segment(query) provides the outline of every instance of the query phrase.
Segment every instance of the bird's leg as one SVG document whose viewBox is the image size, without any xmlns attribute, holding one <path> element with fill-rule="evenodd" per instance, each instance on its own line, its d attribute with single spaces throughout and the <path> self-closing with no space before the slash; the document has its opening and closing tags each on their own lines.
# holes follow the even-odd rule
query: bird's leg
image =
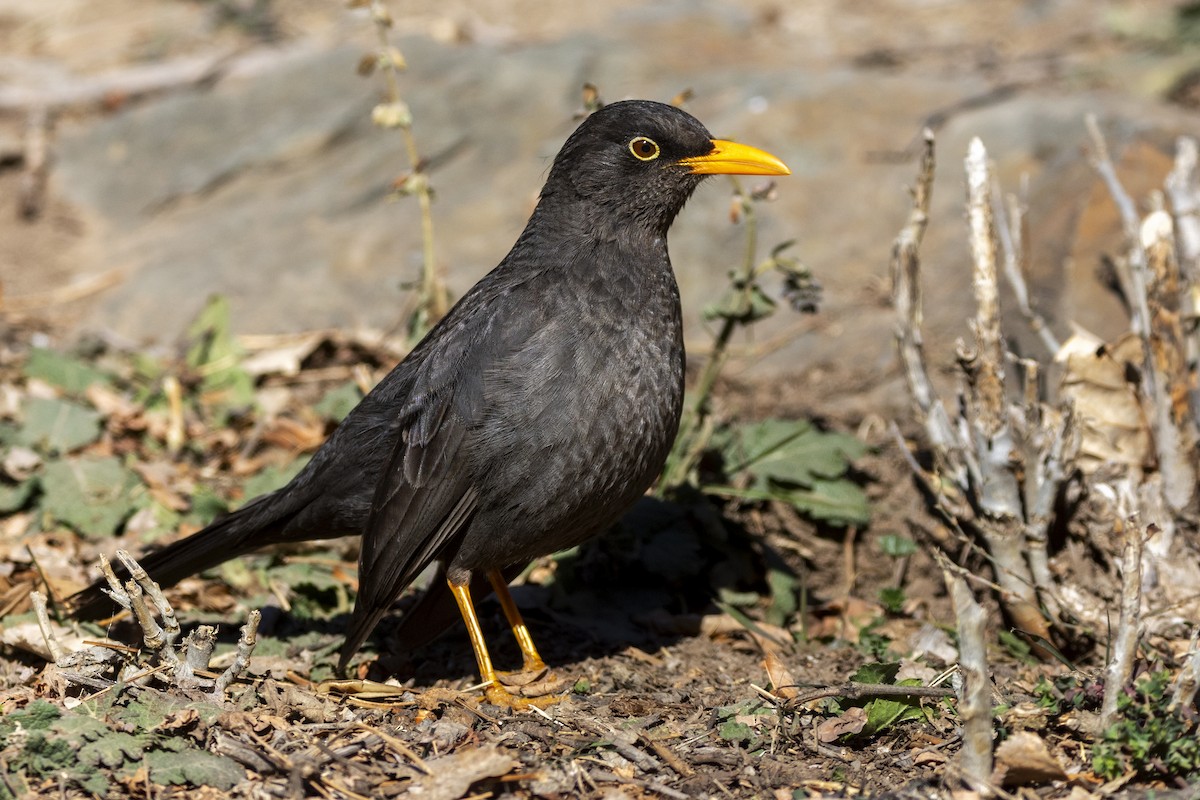
<svg viewBox="0 0 1200 800">
<path fill-rule="evenodd" d="M 504 614 L 523 656 L 523 670 L 528 673 L 544 670 L 546 665 L 537 650 L 523 618 L 510 593 L 502 572 L 496 568 L 487 572 L 487 576 L 501 605 Z"/>
<path fill-rule="evenodd" d="M 492 663 L 472 601 L 468 583 L 457 584 L 451 580 L 447 579 L 449 587 L 457 603 L 461 615 L 466 625 L 468 634 L 477 662 L 482 681 L 490 686 L 496 685 L 496 673 Z"/>
<path fill-rule="evenodd" d="M 494 705 L 518 709 L 527 708 L 534 705 L 541 707 L 557 702 L 560 698 L 555 697 L 543 698 L 526 698 L 515 695 L 501 685 L 492 663 L 472 601 L 468 583 L 458 584 L 447 578 L 449 587 L 457 603 L 461 615 L 466 625 L 468 633 L 477 662 L 482 682 L 486 685 L 485 694 L 487 701 Z M 505 591 L 504 595 L 511 605 L 511 599 Z"/>
</svg>

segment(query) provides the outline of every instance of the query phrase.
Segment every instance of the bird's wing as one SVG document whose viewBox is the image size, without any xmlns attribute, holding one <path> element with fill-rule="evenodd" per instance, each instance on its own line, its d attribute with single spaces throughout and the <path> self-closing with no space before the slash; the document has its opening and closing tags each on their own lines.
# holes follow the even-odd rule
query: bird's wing
<svg viewBox="0 0 1200 800">
<path fill-rule="evenodd" d="M 463 445 L 472 425 L 483 413 L 483 371 L 498 349 L 492 323 L 484 313 L 431 334 L 417 355 L 419 360 L 410 394 L 398 415 L 400 436 L 376 488 L 363 537 L 360 558 L 360 589 L 340 661 L 343 667 L 389 608 L 401 591 L 427 567 L 470 521 L 477 508 L 478 497 Z"/>
</svg>

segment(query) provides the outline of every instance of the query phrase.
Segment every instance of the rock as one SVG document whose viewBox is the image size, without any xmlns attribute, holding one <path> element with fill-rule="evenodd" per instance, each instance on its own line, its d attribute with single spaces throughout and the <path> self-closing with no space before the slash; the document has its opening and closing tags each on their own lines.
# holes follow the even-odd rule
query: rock
<svg viewBox="0 0 1200 800">
<path fill-rule="evenodd" d="M 783 311 L 754 333 L 755 357 L 735 363 L 735 374 L 774 375 L 804 371 L 814 377 L 806 392 L 839 391 L 848 373 L 871 378 L 845 408 L 893 411 L 908 405 L 896 382 L 887 268 L 893 238 L 906 216 L 916 161 L 897 158 L 930 119 L 940 122 L 933 216 L 924 251 L 928 353 L 935 366 L 948 362 L 972 306 L 963 210 L 962 158 L 970 136 L 983 138 L 1007 188 L 1015 188 L 1022 171 L 1031 174 L 1030 233 L 1034 302 L 1061 332 L 1072 317 L 1102 329 L 1120 317 L 1119 308 L 1091 276 L 1098 254 L 1119 244 L 1119 228 L 1084 156 L 1084 113 L 1099 112 L 1135 198 L 1162 181 L 1173 135 L 1194 128 L 1195 116 L 1141 95 L 1024 89 L 1019 53 L 1077 30 L 1088 4 L 1074 3 L 1021 20 L 1011 53 L 962 57 L 932 49 L 905 51 L 912 31 L 874 27 L 865 39 L 848 16 L 823 29 L 807 11 L 766 12 L 714 3 L 671 3 L 618 12 L 612 25 L 540 42 L 495 41 L 448 45 L 417 36 L 399 41 L 411 68 L 401 78 L 422 152 L 434 161 L 436 256 L 456 297 L 501 259 L 524 224 L 553 155 L 573 127 L 580 86 L 591 80 L 609 101 L 632 96 L 668 99 L 689 86 L 696 94 L 688 107 L 717 134 L 765 147 L 787 161 L 795 174 L 778 182 L 778 201 L 761 209 L 760 257 L 786 238 L 826 288 L 822 313 L 809 321 Z M 62 123 L 56 153 L 54 199 L 82 218 L 83 242 L 58 251 L 80 281 L 121 267 L 124 280 L 83 304 L 82 327 L 107 330 L 138 342 L 171 342 L 213 292 L 229 296 L 236 330 L 262 333 L 333 327 L 391 327 L 401 320 L 422 251 L 416 202 L 386 203 L 392 181 L 406 170 L 400 135 L 372 127 L 368 113 L 380 94 L 379 82 L 355 75 L 360 49 L 292 48 L 270 69 L 225 79 L 210 89 L 161 97 L 94 122 Z M 682 289 L 690 352 L 701 357 L 710 340 L 699 311 L 722 294 L 728 272 L 742 258 L 744 229 L 728 223 L 729 184 L 714 179 L 701 189 L 672 232 L 672 252 Z M 956 27 L 948 7 L 937 5 L 938 38 L 965 35 L 989 42 L 986 30 Z M 1021 333 L 1013 339 L 1022 350 L 1036 345 Z"/>
</svg>

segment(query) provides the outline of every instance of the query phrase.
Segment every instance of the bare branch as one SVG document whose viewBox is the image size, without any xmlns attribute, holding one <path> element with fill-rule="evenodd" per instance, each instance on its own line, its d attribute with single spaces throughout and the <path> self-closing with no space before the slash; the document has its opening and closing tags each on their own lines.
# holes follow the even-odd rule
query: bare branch
<svg viewBox="0 0 1200 800">
<path fill-rule="evenodd" d="M 184 639 L 181 649 L 183 657 L 176 666 L 174 674 L 174 679 L 177 684 L 183 686 L 187 686 L 196 684 L 195 671 L 207 669 L 216 644 L 216 628 L 209 625 L 200 625 Z"/>
<path fill-rule="evenodd" d="M 163 647 L 171 649 L 180 632 L 180 627 L 172 606 L 163 593 L 161 588 L 126 550 L 118 550 L 116 555 L 128 571 L 132 580 L 139 586 L 138 598 L 144 592 L 159 612 L 163 620 L 162 627 Z M 125 583 L 128 591 L 129 583 Z M 136 615 L 136 600 L 134 610 Z"/>
<path fill-rule="evenodd" d="M 22 172 L 19 188 L 19 213 L 26 220 L 36 219 L 41 213 L 45 200 L 45 189 L 50 163 L 50 147 L 49 143 L 52 119 L 48 109 L 43 103 L 31 108 L 27 116 L 23 147 Z"/>
<path fill-rule="evenodd" d="M 1195 701 L 1198 687 L 1200 687 L 1200 626 L 1193 632 L 1190 642 L 1188 651 L 1184 658 L 1184 663 L 1174 682 L 1171 704 L 1167 710 L 1174 711 L 1191 707 Z"/>
<path fill-rule="evenodd" d="M 1090 114 L 1084 119 L 1095 148 L 1090 160 L 1093 167 L 1104 181 L 1117 206 L 1130 250 L 1127 260 L 1117 260 L 1117 275 L 1130 310 L 1130 328 L 1136 334 L 1144 336 L 1149 329 L 1150 314 L 1146 301 L 1144 270 L 1146 263 L 1146 254 L 1140 243 L 1139 230 L 1139 217 L 1135 205 L 1120 181 L 1094 114 Z"/>
<path fill-rule="evenodd" d="M 975 342 L 970 352 L 960 346 L 960 358 L 967 376 L 968 388 L 965 399 L 966 417 L 979 466 L 978 500 L 982 511 L 998 520 L 1018 519 L 1021 511 L 1019 490 L 1012 469 L 1013 443 L 1006 411 L 1004 357 L 1004 340 L 1001 332 L 996 257 L 997 246 L 989 190 L 991 184 L 986 149 L 978 138 L 971 140 L 965 162 L 968 188 L 967 211 L 969 238 L 973 259 L 973 283 L 976 302 L 976 316 L 972 325 Z"/>
<path fill-rule="evenodd" d="M 1200 173 L 1197 139 L 1181 136 L 1177 141 L 1175 162 L 1165 181 L 1165 189 L 1171 201 L 1180 274 L 1184 287 L 1180 293 L 1180 313 L 1186 335 L 1187 362 L 1193 374 L 1200 366 L 1200 309 L 1196 291 L 1200 284 Z M 1192 408 L 1200 408 L 1200 383 L 1191 389 Z"/>
<path fill-rule="evenodd" d="M 40 591 L 32 591 L 29 596 L 41 632 L 50 654 L 52 661 L 56 663 L 63 659 L 67 653 L 55 635 L 48 613 L 46 597 Z"/>
<path fill-rule="evenodd" d="M 944 454 L 945 465 L 957 485 L 965 486 L 968 481 L 964 448 L 943 404 L 936 394 L 929 376 L 924 355 L 922 333 L 922 305 L 919 250 L 927 225 L 935 165 L 933 132 L 927 129 L 923 133 L 925 147 L 916 184 L 913 189 L 913 206 L 907 221 L 895 240 L 891 260 L 891 270 L 893 285 L 893 303 L 897 313 L 896 339 L 899 355 L 916 412 L 927 432 L 936 453 Z"/>
<path fill-rule="evenodd" d="M 1147 303 L 1150 310 L 1150 334 L 1146 341 L 1145 356 L 1145 371 L 1153 375 L 1148 413 L 1152 420 L 1159 465 L 1163 478 L 1164 497 L 1172 510 L 1177 512 L 1187 507 L 1195 493 L 1196 473 L 1193 457 L 1197 436 L 1190 403 L 1191 376 L 1187 364 L 1183 331 L 1180 316 L 1180 293 L 1179 271 L 1175 256 L 1172 218 L 1167 213 L 1159 211 L 1149 214 L 1141 228 L 1140 241 L 1147 258 Z"/>
<path fill-rule="evenodd" d="M 993 179 L 992 192 L 996 223 L 996 230 L 1004 257 L 1003 262 L 1005 275 L 1013 291 L 1019 310 L 1051 356 L 1057 353 L 1060 348 L 1060 343 L 1043 317 L 1031 308 L 1025 276 L 1028 269 L 1028 252 L 1026 248 L 1024 232 L 1024 221 L 1027 207 L 1023 199 L 1013 194 L 1003 196 L 997 181 Z"/>
<path fill-rule="evenodd" d="M 247 621 L 242 627 L 234 661 L 215 681 L 212 695 L 220 697 L 228 686 L 245 672 L 249 664 L 249 660 L 257 641 L 257 631 L 261 618 L 261 613 L 258 609 L 250 611 Z"/>
<path fill-rule="evenodd" d="M 1134 517 L 1128 517 L 1123 520 L 1124 542 L 1121 567 L 1122 581 L 1120 616 L 1117 631 L 1112 643 L 1112 655 L 1106 669 L 1105 687 L 1101 713 L 1101 727 L 1108 727 L 1115 721 L 1118 700 L 1131 678 L 1139 637 L 1139 629 L 1141 613 L 1143 530 Z"/>
<path fill-rule="evenodd" d="M 959 655 L 959 716 L 962 728 L 962 749 L 960 754 L 963 776 L 974 790 L 985 796 L 991 794 L 990 780 L 993 766 L 993 742 L 991 696 L 991 686 L 986 655 L 986 614 L 974 598 L 966 582 L 944 563 L 943 574 L 953 601 L 958 635 Z"/>
<path fill-rule="evenodd" d="M 1165 188 L 1170 199 L 1175 222 L 1179 261 L 1182 273 L 1193 284 L 1200 283 L 1200 214 L 1200 174 L 1197 139 L 1189 137 L 1180 137 L 1177 141 L 1175 163 L 1165 182 Z"/>
<path fill-rule="evenodd" d="M 110 598 L 128 611 L 132 610 L 130 600 L 123 587 L 120 580 L 116 575 L 109 560 L 102 553 L 99 557 L 100 568 L 109 586 L 106 592 Z"/>
</svg>

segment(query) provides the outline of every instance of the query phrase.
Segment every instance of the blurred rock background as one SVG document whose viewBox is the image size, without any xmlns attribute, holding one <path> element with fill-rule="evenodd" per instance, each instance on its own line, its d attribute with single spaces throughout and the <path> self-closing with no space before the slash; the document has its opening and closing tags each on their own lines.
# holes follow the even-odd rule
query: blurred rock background
<svg viewBox="0 0 1200 800">
<path fill-rule="evenodd" d="M 769 149 L 794 169 L 763 212 L 762 251 L 786 239 L 826 289 L 822 311 L 815 319 L 778 314 L 748 344 L 732 373 L 753 378 L 790 376 L 812 391 L 845 394 L 844 410 L 864 412 L 907 406 L 893 358 L 887 268 L 892 241 L 907 213 L 918 133 L 927 124 L 938 133 L 939 166 L 931 227 L 925 246 L 927 339 L 934 363 L 947 358 L 972 304 L 962 212 L 962 160 L 969 138 L 981 136 L 1011 191 L 1028 175 L 1031 288 L 1036 306 L 1062 332 L 1074 320 L 1105 337 L 1125 329 L 1121 308 L 1096 276 L 1102 257 L 1121 242 L 1118 215 L 1087 162 L 1084 114 L 1098 115 L 1126 186 L 1139 201 L 1163 181 L 1177 134 L 1200 130 L 1200 3 L 1081 0 L 810 0 L 548 3 L 529 0 L 391 2 L 395 40 L 409 61 L 401 86 L 423 155 L 433 160 L 437 261 L 456 297 L 499 261 L 523 226 L 552 157 L 571 129 L 584 82 L 596 84 L 607 101 L 637 96 L 665 101 L 690 88 L 689 108 L 716 134 Z M 4 321 L 49 320 L 60 342 L 94 332 L 136 345 L 173 343 L 211 293 L 229 296 L 236 331 L 258 333 L 397 325 L 422 253 L 416 201 L 386 202 L 393 181 L 407 170 L 400 137 L 369 122 L 382 83 L 356 74 L 356 63 L 375 41 L 367 13 L 311 0 L 0 0 L 0 287 Z M 715 179 L 702 189 L 672 231 L 672 254 L 682 287 L 691 352 L 702 353 L 708 341 L 699 310 L 719 296 L 742 251 L 743 232 L 729 222 L 729 185 Z M 21 213 L 23 166 L 30 158 L 27 129 L 43 112 L 50 121 L 45 191 L 36 214 Z"/>
</svg>

